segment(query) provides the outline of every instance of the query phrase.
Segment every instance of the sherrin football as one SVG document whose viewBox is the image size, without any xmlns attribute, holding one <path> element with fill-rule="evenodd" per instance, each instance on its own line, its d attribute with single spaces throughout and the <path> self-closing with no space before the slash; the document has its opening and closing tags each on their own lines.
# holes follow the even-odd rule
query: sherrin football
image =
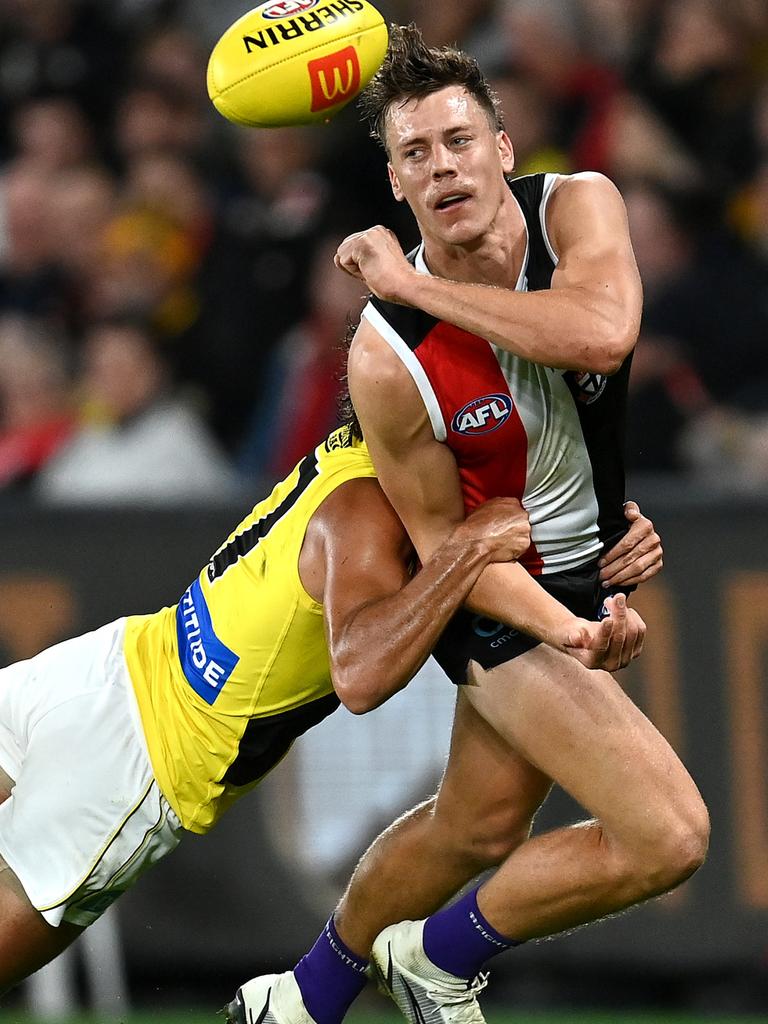
<svg viewBox="0 0 768 1024">
<path fill-rule="evenodd" d="M 222 36 L 212 51 L 207 70 L 208 94 L 219 112 L 233 123 L 257 127 L 274 127 L 327 121 L 359 93 L 375 73 L 384 58 L 388 43 L 388 31 L 382 15 L 366 0 L 268 0 L 239 18 Z"/>
</svg>

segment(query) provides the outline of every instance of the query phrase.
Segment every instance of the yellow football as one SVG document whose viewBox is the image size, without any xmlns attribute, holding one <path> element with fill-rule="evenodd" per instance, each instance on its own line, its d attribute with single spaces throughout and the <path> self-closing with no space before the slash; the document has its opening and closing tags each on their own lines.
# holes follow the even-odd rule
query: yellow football
<svg viewBox="0 0 768 1024">
<path fill-rule="evenodd" d="M 212 51 L 207 70 L 208 95 L 220 113 L 229 120 L 239 124 L 258 127 L 272 127 L 328 121 L 370 81 L 384 58 L 388 43 L 388 30 L 382 15 L 366 0 L 267 0 L 238 19 L 222 36 Z"/>
</svg>

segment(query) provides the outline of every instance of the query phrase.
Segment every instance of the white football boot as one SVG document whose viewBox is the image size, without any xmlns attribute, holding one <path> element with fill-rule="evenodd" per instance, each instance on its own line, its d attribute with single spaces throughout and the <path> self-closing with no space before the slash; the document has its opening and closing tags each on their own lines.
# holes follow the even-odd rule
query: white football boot
<svg viewBox="0 0 768 1024">
<path fill-rule="evenodd" d="M 431 962 L 424 951 L 423 942 L 424 920 L 402 922 L 384 929 L 374 942 L 371 958 L 380 987 L 389 994 L 410 1024 L 486 1024 L 477 1000 L 477 994 L 486 986 L 488 975 L 482 974 L 473 980 L 462 979 L 442 970 Z"/>
<path fill-rule="evenodd" d="M 299 987 L 292 972 L 259 976 L 245 983 L 238 989 L 234 999 L 222 1011 L 226 1016 L 227 1024 L 317 1024 L 304 1007 Z"/>
</svg>

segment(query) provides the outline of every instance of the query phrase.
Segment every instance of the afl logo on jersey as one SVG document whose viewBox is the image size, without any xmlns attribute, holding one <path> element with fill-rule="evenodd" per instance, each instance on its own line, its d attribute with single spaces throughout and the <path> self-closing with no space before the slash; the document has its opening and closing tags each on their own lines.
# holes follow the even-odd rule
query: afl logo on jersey
<svg viewBox="0 0 768 1024">
<path fill-rule="evenodd" d="M 501 393 L 497 393 L 477 398 L 463 406 L 454 416 L 451 423 L 451 427 L 454 432 L 464 435 L 474 435 L 490 433 L 502 425 L 508 418 L 512 410 L 512 401 L 510 396 Z"/>
</svg>

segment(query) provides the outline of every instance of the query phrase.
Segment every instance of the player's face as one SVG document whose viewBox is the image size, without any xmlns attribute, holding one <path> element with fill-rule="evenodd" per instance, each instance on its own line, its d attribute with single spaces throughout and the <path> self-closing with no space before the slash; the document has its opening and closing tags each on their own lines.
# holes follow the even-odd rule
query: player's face
<svg viewBox="0 0 768 1024">
<path fill-rule="evenodd" d="M 494 131 L 486 112 L 462 86 L 450 86 L 428 96 L 392 106 L 387 119 L 390 182 L 396 199 L 408 202 L 424 236 L 451 245 L 468 245 L 482 238 L 493 224 L 502 204 L 509 193 L 503 175 L 512 172 L 514 164 L 511 144 L 506 133 Z"/>
</svg>

